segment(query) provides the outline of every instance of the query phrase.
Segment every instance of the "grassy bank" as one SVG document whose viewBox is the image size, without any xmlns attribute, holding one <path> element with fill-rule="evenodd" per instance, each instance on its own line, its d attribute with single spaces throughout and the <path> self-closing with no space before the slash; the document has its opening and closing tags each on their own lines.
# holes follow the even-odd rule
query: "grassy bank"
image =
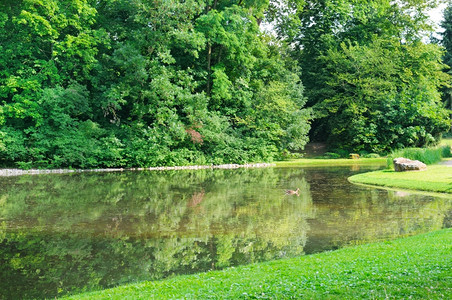
<svg viewBox="0 0 452 300">
<path fill-rule="evenodd" d="M 388 167 L 393 167 L 393 159 L 398 157 L 402 157 L 407 158 L 413 160 L 418 160 L 428 165 L 433 164 L 440 162 L 444 158 L 451 157 L 451 149 L 449 145 L 442 145 L 437 147 L 427 148 L 410 148 L 400 149 L 393 152 L 391 154 L 388 158 Z"/>
<path fill-rule="evenodd" d="M 452 147 L 452 138 L 445 138 L 441 140 L 440 145 L 447 145 L 451 147 Z"/>
<path fill-rule="evenodd" d="M 401 239 L 346 248 L 331 252 L 257 264 L 187 276 L 182 276 L 160 281 L 139 283 L 102 291 L 74 296 L 70 299 L 251 299 L 261 298 L 268 299 L 292 299 L 311 298 L 318 299 L 333 298 L 338 299 L 401 298 L 434 299 L 452 297 L 452 283 L 450 271 L 452 267 L 452 229 L 446 229 L 440 231 Z"/>
<path fill-rule="evenodd" d="M 382 186 L 425 191 L 447 193 L 452 193 L 452 167 L 444 165 L 431 165 L 424 171 L 400 172 L 396 172 L 393 170 L 383 170 L 359 174 L 349 177 L 349 181 L 353 183 L 357 183 Z"/>
<path fill-rule="evenodd" d="M 280 161 L 275 163 L 277 167 L 286 167 L 301 166 L 305 167 L 314 166 L 341 166 L 362 165 L 380 165 L 384 166 L 386 163 L 386 158 L 371 158 L 349 159 L 320 159 L 315 158 L 311 159 L 301 158 L 303 159 L 296 159 L 284 161 Z"/>
</svg>

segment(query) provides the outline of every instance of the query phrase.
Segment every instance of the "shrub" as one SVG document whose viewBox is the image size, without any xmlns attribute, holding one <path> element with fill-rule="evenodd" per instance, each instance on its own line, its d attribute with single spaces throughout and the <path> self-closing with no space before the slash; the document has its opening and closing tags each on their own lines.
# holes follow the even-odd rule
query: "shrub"
<svg viewBox="0 0 452 300">
<path fill-rule="evenodd" d="M 387 166 L 392 168 L 393 164 L 393 159 L 399 157 L 404 157 L 413 160 L 418 160 L 426 164 L 433 164 L 439 162 L 442 158 L 451 156 L 451 151 L 449 146 L 439 146 L 441 147 L 427 148 L 406 148 L 397 150 L 392 152 L 388 157 Z"/>
<path fill-rule="evenodd" d="M 452 157 L 452 147 L 446 145 L 441 147 L 442 151 L 442 157 Z"/>
<path fill-rule="evenodd" d="M 325 158 L 332 159 L 336 159 L 341 158 L 341 155 L 337 153 L 331 152 L 326 152 L 324 155 Z"/>
</svg>

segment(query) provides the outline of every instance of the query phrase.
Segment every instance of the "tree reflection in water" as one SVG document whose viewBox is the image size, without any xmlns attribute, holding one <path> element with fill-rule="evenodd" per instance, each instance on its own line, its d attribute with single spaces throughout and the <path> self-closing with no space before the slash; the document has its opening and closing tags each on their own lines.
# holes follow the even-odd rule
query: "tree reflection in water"
<svg viewBox="0 0 452 300">
<path fill-rule="evenodd" d="M 400 196 L 393 192 L 357 187 L 347 183 L 346 178 L 352 172 L 346 168 L 307 168 L 269 168 L 259 169 L 105 173 L 26 176 L 0 179 L 0 245 L 0 298 L 48 298 L 69 293 L 109 287 L 130 282 L 159 279 L 176 274 L 185 274 L 298 255 L 341 246 L 348 243 L 355 243 L 441 228 L 451 206 L 451 199 L 414 195 Z M 299 197 L 285 195 L 285 189 L 298 187 L 301 191 Z"/>
</svg>

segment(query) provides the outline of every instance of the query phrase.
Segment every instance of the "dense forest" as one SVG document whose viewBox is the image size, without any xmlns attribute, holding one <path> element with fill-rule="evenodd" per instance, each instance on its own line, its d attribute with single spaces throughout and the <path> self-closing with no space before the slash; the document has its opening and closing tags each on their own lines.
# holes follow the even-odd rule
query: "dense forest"
<svg viewBox="0 0 452 300">
<path fill-rule="evenodd" d="M 435 42 L 429 38 L 435 30 L 426 12 L 444 1 L 426 0 L 375 1 L 353 0 L 285 0 L 281 1 L 251 0 L 0 0 L 0 165 L 8 166 L 52 168 L 65 167 L 84 168 L 236 163 L 270 161 L 301 151 L 309 140 L 326 142 L 330 148 L 339 152 L 386 153 L 396 148 L 434 144 L 450 127 L 451 78 L 448 66 L 452 66 L 452 5 L 446 9 L 441 38 Z"/>
</svg>

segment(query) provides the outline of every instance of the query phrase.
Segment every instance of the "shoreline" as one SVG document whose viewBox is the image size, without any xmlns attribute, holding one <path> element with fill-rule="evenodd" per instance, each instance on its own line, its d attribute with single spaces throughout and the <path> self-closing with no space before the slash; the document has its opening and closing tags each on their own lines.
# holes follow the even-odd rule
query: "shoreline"
<svg viewBox="0 0 452 300">
<path fill-rule="evenodd" d="M 452 260 L 450 245 L 452 238 L 452 229 L 441 229 L 441 230 L 372 243 L 346 247 L 336 250 L 284 259 L 239 266 L 193 274 L 184 275 L 158 280 L 124 284 L 113 288 L 61 296 L 65 299 L 203 299 L 213 296 L 223 299 L 264 298 L 277 299 L 325 298 L 350 299 L 358 298 L 367 299 L 383 299 L 390 298 L 399 299 L 411 297 L 418 299 L 428 299 L 447 298 L 451 291 L 447 281 Z"/>
<path fill-rule="evenodd" d="M 155 171 L 178 170 L 188 170 L 211 169 L 228 169 L 251 168 L 259 168 L 272 167 L 277 165 L 274 163 L 253 163 L 249 164 L 233 164 L 211 165 L 178 166 L 158 167 L 136 168 L 110 168 L 88 169 L 31 169 L 27 170 L 10 168 L 0 169 L 0 177 L 5 177 L 27 175 L 56 174 L 80 173 L 91 172 L 112 172 L 135 171 Z"/>
<path fill-rule="evenodd" d="M 428 166 L 426 170 L 420 171 L 394 172 L 396 171 L 389 169 L 380 170 L 369 172 L 361 173 L 348 177 L 349 183 L 371 186 L 375 188 L 387 188 L 408 190 L 422 192 L 427 192 L 447 195 L 449 196 L 452 194 L 451 181 L 447 179 L 450 172 L 451 165 L 447 164 L 434 164 Z"/>
</svg>

